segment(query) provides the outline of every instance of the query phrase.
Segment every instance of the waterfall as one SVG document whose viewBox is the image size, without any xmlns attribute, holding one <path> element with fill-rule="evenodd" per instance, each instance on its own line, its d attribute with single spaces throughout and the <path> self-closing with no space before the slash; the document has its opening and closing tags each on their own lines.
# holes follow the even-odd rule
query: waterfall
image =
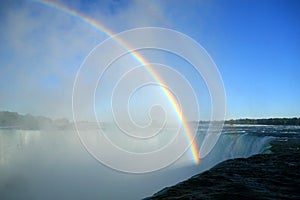
<svg viewBox="0 0 300 200">
<path fill-rule="evenodd" d="M 270 142 L 275 138 L 270 136 L 259 136 L 251 134 L 246 133 L 238 134 L 230 134 L 222 133 L 218 141 L 212 150 L 207 156 L 202 159 L 200 163 L 201 169 L 205 170 L 210 168 L 221 162 L 229 159 L 240 158 L 246 158 L 256 154 L 267 152 L 268 148 L 270 148 Z"/>
</svg>

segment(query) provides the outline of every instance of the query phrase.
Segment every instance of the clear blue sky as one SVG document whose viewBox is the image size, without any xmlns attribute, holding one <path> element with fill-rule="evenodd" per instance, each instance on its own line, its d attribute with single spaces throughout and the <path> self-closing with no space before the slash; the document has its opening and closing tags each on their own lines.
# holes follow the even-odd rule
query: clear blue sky
<svg viewBox="0 0 300 200">
<path fill-rule="evenodd" d="M 62 4 L 95 19 L 116 33 L 135 27 L 154 26 L 171 28 L 186 34 L 201 44 L 209 53 L 217 65 L 222 76 L 227 96 L 227 118 L 240 118 L 287 117 L 300 116 L 300 2 L 296 0 L 215 0 L 159 1 L 144 2 L 140 1 L 91 1 L 58 1 Z M 107 38 L 105 34 L 100 33 L 89 25 L 62 12 L 33 1 L 18 1 L 4 1 L 0 9 L 1 24 L 0 37 L 1 42 L 0 51 L 0 109 L 53 117 L 68 117 L 72 116 L 71 103 L 72 87 L 75 75 L 84 58 L 95 45 Z"/>
<path fill-rule="evenodd" d="M 299 116 L 300 110 L 300 90 L 298 89 L 300 82 L 300 1 L 261 0 L 254 1 L 238 0 L 232 0 L 230 1 L 203 1 L 204 6 L 199 5 L 192 8 L 186 5 L 178 15 L 178 21 L 175 25 L 179 30 L 186 33 L 194 38 L 204 46 L 211 55 L 218 66 L 223 78 L 226 89 L 228 104 L 228 116 L 236 118 L 239 117 L 270 117 Z M 185 19 L 179 19 L 180 15 Z M 188 12 L 190 8 L 192 11 Z"/>
</svg>

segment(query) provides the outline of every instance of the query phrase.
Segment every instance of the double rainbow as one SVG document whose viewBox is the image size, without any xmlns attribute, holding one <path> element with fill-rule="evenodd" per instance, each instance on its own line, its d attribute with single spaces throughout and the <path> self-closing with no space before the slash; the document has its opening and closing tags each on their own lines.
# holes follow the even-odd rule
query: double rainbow
<svg viewBox="0 0 300 200">
<path fill-rule="evenodd" d="M 182 113 L 179 105 L 173 94 L 165 87 L 160 87 L 175 111 L 179 120 L 180 120 L 183 127 L 185 131 L 187 139 L 191 145 L 190 151 L 193 159 L 197 165 L 200 161 L 199 155 L 196 142 L 194 140 L 193 134 L 191 129 L 188 123 Z M 44 5 L 65 13 L 82 21 L 90 25 L 110 37 L 114 35 L 114 33 L 106 27 L 97 21 L 82 14 L 63 5 L 45 0 L 37 0 L 35 1 Z M 132 51 L 131 54 L 138 62 L 145 66 L 148 71 L 156 81 L 162 85 L 165 85 L 163 80 L 159 75 L 151 66 L 147 65 L 148 62 L 137 52 Z M 130 50 L 130 46 L 124 41 L 114 36 L 115 41 L 125 48 Z"/>
</svg>

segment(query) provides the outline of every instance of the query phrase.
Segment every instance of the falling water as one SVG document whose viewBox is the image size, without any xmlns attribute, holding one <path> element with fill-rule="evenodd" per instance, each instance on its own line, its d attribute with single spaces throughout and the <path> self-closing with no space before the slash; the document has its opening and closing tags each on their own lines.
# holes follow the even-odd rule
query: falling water
<svg viewBox="0 0 300 200">
<path fill-rule="evenodd" d="M 82 146 L 73 130 L 57 131 L 0 130 L 0 191 L 1 199 L 114 199 L 139 199 L 148 196 L 165 187 L 173 185 L 194 175 L 210 168 L 222 161 L 229 159 L 240 157 L 245 157 L 264 152 L 268 147 L 272 137 L 268 136 L 259 136 L 243 132 L 230 133 L 226 128 L 211 152 L 196 165 L 192 160 L 188 150 L 179 161 L 164 169 L 155 172 L 142 174 L 127 174 L 113 170 L 103 165 L 91 157 Z M 201 140 L 201 132 L 196 139 Z"/>
</svg>

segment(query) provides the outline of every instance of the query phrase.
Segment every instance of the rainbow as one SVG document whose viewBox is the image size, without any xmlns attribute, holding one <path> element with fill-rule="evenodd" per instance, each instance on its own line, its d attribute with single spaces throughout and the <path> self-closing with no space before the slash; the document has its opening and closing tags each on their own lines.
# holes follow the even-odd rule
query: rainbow
<svg viewBox="0 0 300 200">
<path fill-rule="evenodd" d="M 187 139 L 191 145 L 191 149 L 190 147 L 192 158 L 197 165 L 200 161 L 197 145 L 195 141 L 190 127 L 188 123 L 185 119 L 181 111 L 181 109 L 176 99 L 172 93 L 165 87 L 160 87 L 175 111 L 179 120 L 180 120 L 183 127 L 186 133 Z M 37 2 L 44 5 L 65 13 L 82 21 L 90 25 L 110 37 L 115 35 L 113 32 L 97 21 L 82 14 L 63 5 L 45 0 L 34 0 Z M 151 66 L 147 65 L 148 62 L 137 52 L 131 52 L 131 55 L 140 63 L 145 66 L 149 73 L 153 76 L 154 80 L 164 86 L 164 82 Z M 130 50 L 130 46 L 120 39 L 116 38 L 115 39 L 118 43 L 125 48 Z"/>
</svg>

